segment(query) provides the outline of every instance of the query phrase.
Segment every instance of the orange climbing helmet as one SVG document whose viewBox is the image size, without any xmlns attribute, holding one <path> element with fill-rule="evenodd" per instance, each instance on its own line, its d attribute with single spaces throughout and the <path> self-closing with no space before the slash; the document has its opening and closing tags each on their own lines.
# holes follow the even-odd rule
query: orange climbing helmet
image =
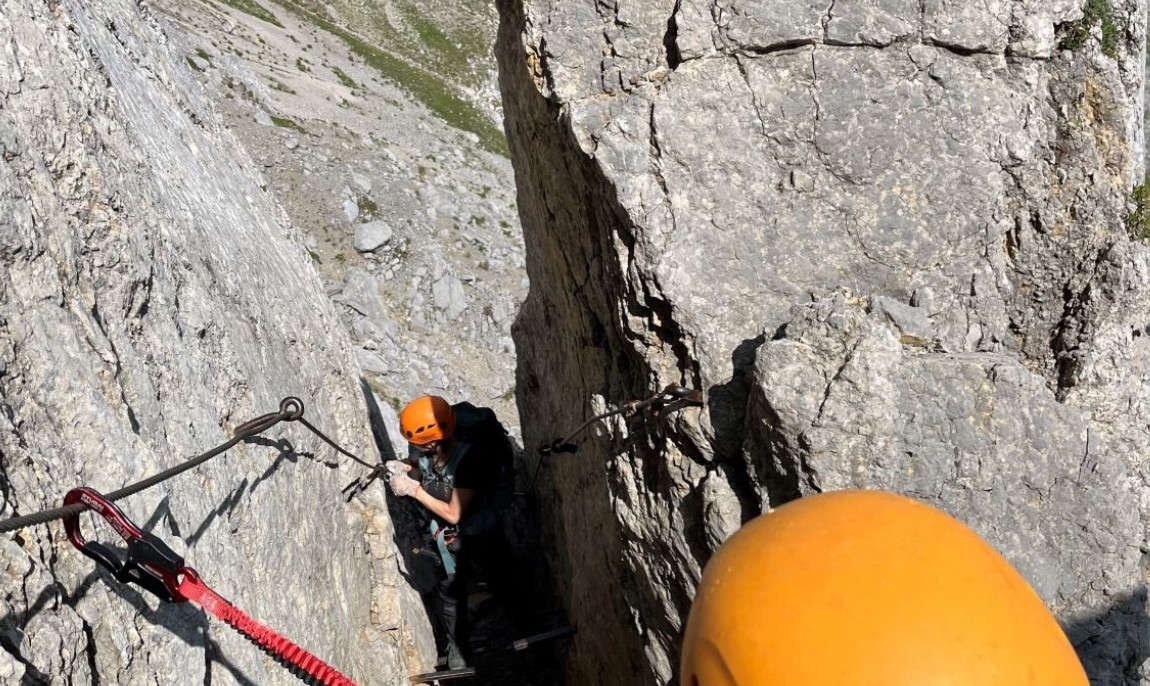
<svg viewBox="0 0 1150 686">
<path fill-rule="evenodd" d="M 969 528 L 940 511 L 913 499 L 878 491 L 841 491 L 800 498 L 749 522 L 720 548 L 706 566 L 689 614 L 681 654 L 682 686 L 827 686 L 846 683 L 915 686 L 926 684 L 1088 686 L 1088 679 L 1068 639 L 1036 593 L 1010 564 Z"/>
<path fill-rule="evenodd" d="M 454 413 L 450 405 L 444 398 L 437 396 L 421 396 L 407 404 L 400 413 L 400 425 L 402 434 L 408 442 L 420 447 L 439 441 L 447 440 L 453 434 L 456 422 Z"/>
</svg>

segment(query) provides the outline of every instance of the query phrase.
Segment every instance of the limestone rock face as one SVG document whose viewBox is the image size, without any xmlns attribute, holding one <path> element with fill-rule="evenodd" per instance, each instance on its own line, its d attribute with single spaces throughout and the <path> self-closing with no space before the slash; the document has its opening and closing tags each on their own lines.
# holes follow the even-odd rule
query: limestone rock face
<svg viewBox="0 0 1150 686">
<path fill-rule="evenodd" d="M 707 406 L 665 419 L 607 425 L 572 458 L 552 461 L 541 480 L 563 599 L 581 630 L 571 656 L 575 683 L 669 683 L 677 671 L 678 642 L 696 582 L 709 555 L 741 522 L 787 500 L 831 488 L 883 488 L 918 496 L 969 523 L 1019 568 L 1059 617 L 1097 684 L 1146 683 L 1144 546 L 1150 491 L 1140 452 L 1147 440 L 1147 324 L 1150 251 L 1125 235 L 1131 188 L 1142 181 L 1145 2 L 1107 2 L 1103 20 L 1076 2 L 870 2 L 501 0 L 500 58 L 506 125 L 516 168 L 531 290 L 516 325 L 520 408 L 528 447 L 557 437 L 601 409 L 675 382 L 705 390 Z"/>
<path fill-rule="evenodd" d="M 172 52 L 147 6 L 121 0 L 99 2 L 3 0 L 0 5 L 0 477 L 4 518 L 59 506 L 66 491 L 81 484 L 109 493 L 225 442 L 238 424 L 277 407 L 282 396 L 300 396 L 306 407 L 305 418 L 353 452 L 376 461 L 364 395 L 347 338 L 304 250 L 293 241 L 254 166 L 221 125 L 181 56 Z M 118 503 L 132 519 L 173 546 L 215 591 L 363 684 L 401 682 L 409 659 L 430 657 L 430 635 L 419 602 L 400 576 L 390 519 L 378 488 L 347 506 L 339 489 L 364 472 L 297 424 L 283 424 L 193 470 Z M 0 599 L 0 681 L 7 683 L 144 683 L 293 684 L 299 682 L 240 635 L 189 605 L 163 605 L 139 588 L 118 583 L 70 545 L 58 521 L 0 536 L 6 581 Z M 85 532 L 109 543 L 116 537 L 105 524 L 84 518 Z"/>
</svg>

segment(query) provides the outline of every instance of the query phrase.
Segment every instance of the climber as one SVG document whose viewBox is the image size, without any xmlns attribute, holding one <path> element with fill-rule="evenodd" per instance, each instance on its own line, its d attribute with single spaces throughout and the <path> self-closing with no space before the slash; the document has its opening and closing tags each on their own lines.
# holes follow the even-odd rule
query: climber
<svg viewBox="0 0 1150 686">
<path fill-rule="evenodd" d="M 1018 572 L 974 532 L 942 512 L 910 498 L 874 491 L 841 491 L 799 498 L 750 522 L 723 544 L 706 566 L 689 614 L 681 652 L 681 683 L 687 686 L 820 686 L 845 683 L 915 686 L 926 684 L 1088 686 L 1087 677 L 1069 641 L 1043 603 Z"/>
<path fill-rule="evenodd" d="M 494 494 L 498 486 L 497 453 L 501 447 L 469 436 L 480 435 L 457 430 L 457 413 L 479 409 L 464 402 L 454 407 L 439 396 L 422 396 L 410 402 L 400 413 L 401 431 L 410 448 L 408 461 L 388 461 L 389 485 L 395 495 L 413 497 L 430 515 L 429 528 L 442 562 L 444 575 L 437 585 L 435 603 L 449 670 L 466 669 L 463 648 L 466 635 L 468 575 L 472 561 L 486 571 L 489 582 L 498 595 L 504 595 L 501 584 L 511 578 L 506 572 L 512 556 L 494 502 Z M 497 422 L 491 412 L 487 422 Z M 506 441 L 506 433 L 499 424 L 499 430 Z"/>
</svg>

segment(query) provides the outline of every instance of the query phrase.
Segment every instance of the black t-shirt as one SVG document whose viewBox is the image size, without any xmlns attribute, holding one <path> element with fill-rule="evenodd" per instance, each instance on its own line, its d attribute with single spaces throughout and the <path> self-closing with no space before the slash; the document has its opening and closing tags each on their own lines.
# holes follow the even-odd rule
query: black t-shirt
<svg viewBox="0 0 1150 686">
<path fill-rule="evenodd" d="M 420 462 L 421 469 L 425 464 L 427 469 L 422 469 L 421 484 L 430 495 L 444 502 L 449 502 L 454 488 L 459 488 L 480 491 L 490 490 L 494 485 L 493 475 L 483 468 L 483 456 L 474 451 L 468 443 L 456 442 L 452 458 L 442 470 L 437 470 L 431 458 Z M 453 460 L 455 463 L 452 474 L 447 473 Z"/>
</svg>

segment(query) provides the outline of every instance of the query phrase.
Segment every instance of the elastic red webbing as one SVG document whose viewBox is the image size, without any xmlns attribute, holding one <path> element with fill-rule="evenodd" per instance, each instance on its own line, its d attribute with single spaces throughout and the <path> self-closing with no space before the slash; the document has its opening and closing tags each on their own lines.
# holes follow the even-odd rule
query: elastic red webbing
<svg viewBox="0 0 1150 686">
<path fill-rule="evenodd" d="M 277 656 L 297 667 L 327 686 L 358 686 L 355 682 L 290 640 L 248 616 L 191 575 L 185 575 L 180 583 L 179 592 L 186 598 L 197 604 Z"/>
</svg>

